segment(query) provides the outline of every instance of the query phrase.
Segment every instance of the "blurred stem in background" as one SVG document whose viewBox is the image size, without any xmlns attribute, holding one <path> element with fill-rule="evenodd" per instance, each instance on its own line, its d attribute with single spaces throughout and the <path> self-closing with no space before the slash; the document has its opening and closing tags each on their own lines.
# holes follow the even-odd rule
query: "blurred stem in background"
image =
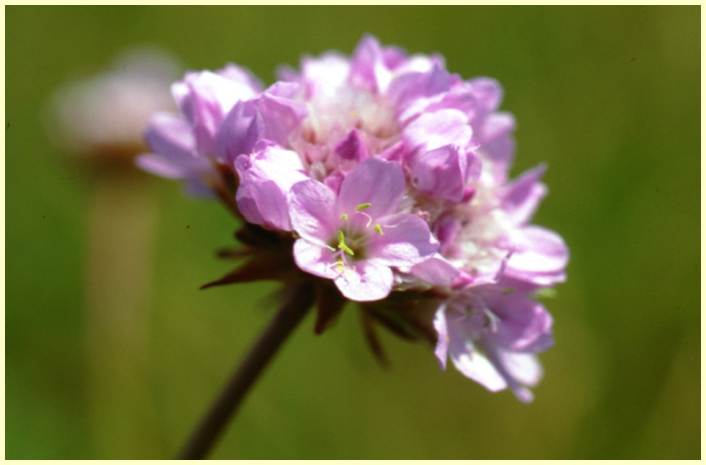
<svg viewBox="0 0 706 465">
<path fill-rule="evenodd" d="M 158 456 L 157 420 L 148 386 L 148 353 L 149 315 L 147 301 L 152 275 L 152 248 L 155 232 L 156 207 L 150 179 L 134 167 L 134 157 L 146 151 L 142 136 L 152 113 L 174 109 L 169 88 L 177 73 L 177 66 L 172 58 L 159 50 L 142 48 L 125 53 L 115 61 L 112 69 L 89 78 L 75 81 L 57 91 L 52 108 L 54 114 L 50 128 L 59 145 L 76 156 L 73 168 L 82 171 L 92 183 L 89 197 L 85 299 L 88 411 L 95 456 L 109 458 Z"/>
<path fill-rule="evenodd" d="M 148 388 L 148 342 L 149 324 L 148 299 L 152 267 L 152 248 L 155 232 L 156 205 L 149 179 L 128 170 L 100 173 L 92 189 L 88 218 L 87 260 L 86 267 L 86 348 L 88 372 L 87 386 L 90 424 L 97 456 L 108 458 L 157 456 L 159 443 L 156 433 L 156 416 Z"/>
</svg>

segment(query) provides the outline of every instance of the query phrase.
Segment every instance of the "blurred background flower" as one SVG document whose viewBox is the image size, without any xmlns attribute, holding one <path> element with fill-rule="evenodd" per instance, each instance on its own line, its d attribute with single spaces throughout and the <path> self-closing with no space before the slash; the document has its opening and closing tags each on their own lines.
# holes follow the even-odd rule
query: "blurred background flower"
<svg viewBox="0 0 706 465">
<path fill-rule="evenodd" d="M 168 89 L 180 72 L 176 59 L 160 48 L 141 46 L 122 51 L 107 68 L 97 73 L 67 81 L 57 89 L 47 109 L 46 126 L 58 149 L 67 156 L 68 169 L 84 177 L 90 188 L 86 193 L 87 205 L 83 213 L 86 223 L 84 278 L 84 336 L 86 405 L 89 430 L 87 438 L 106 458 L 143 449 L 158 437 L 150 425 L 156 413 L 148 392 L 144 388 L 148 381 L 149 364 L 148 343 L 150 314 L 148 303 L 152 278 L 156 206 L 152 181 L 136 168 L 134 158 L 145 150 L 144 132 L 152 113 L 176 109 Z M 128 404 L 115 399 L 131 399 Z"/>
<path fill-rule="evenodd" d="M 217 204 L 185 199 L 173 183 L 156 184 L 154 272 L 146 274 L 145 347 L 138 353 L 118 352 L 127 365 L 144 363 L 146 375 L 138 384 L 107 369 L 100 375 L 117 393 L 103 401 L 113 425 L 124 422 L 122 429 L 96 431 L 86 344 L 86 242 L 93 181 L 59 157 L 45 130 L 42 113 L 58 85 L 96 71 L 127 46 L 148 42 L 173 50 L 190 69 L 215 68 L 231 60 L 245 65 L 268 82 L 277 63 L 297 64 L 302 53 L 317 54 L 331 48 L 348 52 L 365 31 L 416 52 L 443 52 L 449 68 L 465 76 L 491 75 L 507 89 L 504 106 L 516 115 L 518 157 L 513 176 L 546 159 L 545 183 L 552 189 L 535 220 L 562 233 L 571 249 L 570 280 L 559 288 L 551 304 L 555 317 L 556 347 L 542 358 L 547 373 L 532 405 L 520 405 L 509 395 L 492 396 L 453 372 L 441 377 L 429 348 L 382 335 L 392 366 L 385 374 L 368 353 L 353 312 L 348 312 L 322 337 L 311 337 L 311 315 L 258 385 L 212 457 L 217 458 L 695 458 L 699 456 L 700 333 L 699 320 L 699 9 L 695 7 L 279 7 L 11 7 L 7 8 L 6 103 L 7 237 L 6 290 L 6 453 L 8 458 L 158 458 L 172 456 L 224 381 L 233 364 L 266 322 L 274 306 L 266 300 L 274 285 L 256 284 L 199 292 L 197 286 L 224 272 L 224 264 L 213 259 L 212 246 L 231 242 L 225 233 L 236 226 Z M 138 436 L 128 432 L 128 412 L 146 398 L 150 413 L 141 418 Z M 127 277 L 108 261 L 102 270 L 118 281 Z M 124 295 L 102 298 L 119 315 Z M 133 195 L 127 205 L 139 204 L 144 195 Z M 110 449 L 98 437 L 111 437 Z M 136 257 L 148 267 L 151 257 Z M 180 26 L 188 19 L 189 34 Z"/>
<path fill-rule="evenodd" d="M 49 132 L 63 149 L 77 154 L 104 157 L 134 156 L 144 149 L 144 132 L 150 117 L 154 112 L 176 110 L 169 88 L 171 84 L 179 75 L 179 66 L 174 58 L 156 47 L 142 47 L 124 51 L 117 57 L 109 68 L 91 76 L 78 78 L 68 82 L 57 90 L 51 108 L 52 114 L 47 123 Z"/>
</svg>

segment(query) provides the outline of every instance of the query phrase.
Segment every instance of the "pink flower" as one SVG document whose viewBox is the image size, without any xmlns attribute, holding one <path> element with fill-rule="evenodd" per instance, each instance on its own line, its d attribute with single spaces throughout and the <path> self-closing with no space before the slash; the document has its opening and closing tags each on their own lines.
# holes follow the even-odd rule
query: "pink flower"
<svg viewBox="0 0 706 465">
<path fill-rule="evenodd" d="M 468 184 L 479 177 L 481 168 L 479 159 L 469 148 L 472 132 L 467 116 L 457 109 L 444 109 L 421 115 L 406 127 L 405 134 L 408 141 L 415 149 L 409 159 L 413 178 L 412 182 L 418 190 L 431 196 L 458 203 L 471 195 L 473 191 Z"/>
<path fill-rule="evenodd" d="M 503 210 L 507 215 L 511 227 L 506 235 L 507 246 L 512 250 L 504 272 L 508 277 L 540 286 L 549 286 L 565 281 L 565 271 L 568 261 L 568 250 L 563 240 L 558 234 L 541 227 L 527 224 L 546 193 L 546 187 L 538 181 L 546 169 L 541 166 L 528 171 L 504 187 L 500 194 Z"/>
<path fill-rule="evenodd" d="M 246 71 L 234 65 L 229 65 L 216 72 L 207 71 L 187 73 L 183 80 L 172 85 L 172 94 L 182 114 L 157 113 L 153 115 L 145 135 L 152 152 L 139 157 L 137 163 L 142 169 L 162 177 L 185 180 L 189 193 L 204 196 L 210 196 L 214 185 L 219 182 L 219 176 L 214 167 L 215 162 L 226 162 L 225 157 L 219 154 L 216 142 L 216 136 L 226 114 L 238 101 L 255 96 L 259 90 L 259 82 Z"/>
<path fill-rule="evenodd" d="M 443 365 L 449 357 L 460 372 L 494 391 L 510 387 L 521 400 L 531 399 L 530 389 L 542 374 L 535 355 L 551 344 L 551 316 L 533 298 L 534 292 L 564 281 L 569 249 L 559 235 L 530 222 L 547 190 L 541 179 L 545 167 L 539 166 L 510 181 L 510 169 L 514 155 L 514 116 L 499 111 L 502 95 L 499 83 L 489 78 L 464 79 L 448 71 L 441 55 L 411 55 L 396 47 L 384 47 L 373 37 L 365 36 L 349 58 L 334 51 L 303 59 L 299 70 L 281 69 L 280 80 L 264 90 L 249 73 L 232 65 L 218 72 L 190 73 L 172 88 L 182 114 L 155 116 L 146 136 L 154 153 L 139 160 L 143 167 L 162 176 L 184 180 L 193 192 L 216 192 L 245 223 L 237 235 L 246 248 L 232 255 L 251 258 L 216 284 L 258 279 L 314 282 L 323 295 L 334 295 L 333 303 L 320 303 L 317 328 L 322 328 L 340 311 L 346 299 L 360 303 L 365 315 L 406 337 L 420 334 L 438 344 L 436 352 Z"/>
<path fill-rule="evenodd" d="M 439 336 L 435 352 L 442 366 L 446 366 L 447 357 L 451 359 L 454 365 L 460 372 L 492 391 L 497 391 L 510 387 L 520 400 L 527 402 L 532 400 L 532 394 L 528 387 L 534 386 L 540 380 L 542 372 L 534 354 L 547 349 L 554 343 L 551 334 L 552 319 L 543 306 L 531 300 L 527 294 L 499 286 L 491 285 L 476 288 L 456 294 L 441 305 L 434 318 L 434 326 Z"/>
<path fill-rule="evenodd" d="M 235 165 L 240 181 L 236 196 L 240 211 L 248 222 L 264 226 L 271 229 L 277 229 L 287 231 L 291 230 L 287 194 L 294 184 L 308 179 L 303 170 L 303 166 L 298 155 L 294 152 L 273 145 L 261 144 L 260 148 L 250 154 L 240 154 L 235 161 Z"/>
<path fill-rule="evenodd" d="M 392 268 L 412 266 L 435 252 L 438 247 L 425 221 L 415 215 L 401 212 L 400 206 L 405 190 L 405 182 L 402 170 L 398 165 L 377 159 L 369 159 L 361 164 L 345 178 L 338 195 L 323 183 L 311 179 L 294 184 L 290 194 L 290 211 L 293 227 L 300 237 L 294 244 L 294 259 L 300 268 L 315 275 L 333 280 L 344 296 L 356 301 L 370 301 L 384 298 L 391 292 L 394 278 Z"/>
</svg>

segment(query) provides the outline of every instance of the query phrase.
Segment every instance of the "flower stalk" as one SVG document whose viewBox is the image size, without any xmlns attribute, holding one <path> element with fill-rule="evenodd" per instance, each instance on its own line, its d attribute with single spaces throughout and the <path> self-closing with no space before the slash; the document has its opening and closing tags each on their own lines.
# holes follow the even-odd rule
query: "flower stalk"
<svg viewBox="0 0 706 465">
<path fill-rule="evenodd" d="M 190 437 L 178 456 L 179 459 L 204 459 L 216 444 L 232 416 L 234 415 L 249 391 L 287 338 L 303 319 L 314 302 L 314 290 L 311 282 L 303 282 L 289 289 L 284 298 L 284 304 L 261 335 L 232 376 Z"/>
<path fill-rule="evenodd" d="M 155 232 L 155 204 L 150 180 L 134 170 L 117 170 L 109 172 L 101 172 L 93 186 L 88 212 L 85 290 L 87 375 L 89 384 L 90 419 L 92 427 L 94 447 L 105 457 L 124 456 L 136 450 L 147 456 L 159 454 L 154 445 L 158 438 L 154 436 L 155 413 L 144 387 L 148 378 L 148 363 L 147 354 L 149 327 L 149 315 L 146 309 L 149 297 L 149 283 L 152 271 L 151 255 Z M 121 398 L 130 400 L 126 403 L 114 401 Z"/>
</svg>

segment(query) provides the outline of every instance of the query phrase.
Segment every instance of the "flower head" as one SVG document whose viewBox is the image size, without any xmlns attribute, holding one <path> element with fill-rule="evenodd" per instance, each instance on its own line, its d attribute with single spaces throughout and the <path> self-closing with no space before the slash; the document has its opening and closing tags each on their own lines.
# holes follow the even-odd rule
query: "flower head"
<svg viewBox="0 0 706 465">
<path fill-rule="evenodd" d="M 98 74 L 77 80 L 63 86 L 56 92 L 52 104 L 51 132 L 62 146 L 79 155 L 130 159 L 145 149 L 142 134 L 145 125 L 153 113 L 160 111 L 172 111 L 175 106 L 169 95 L 168 86 L 177 74 L 178 66 L 173 57 L 158 49 L 142 48 L 127 51 L 116 58 L 111 68 Z"/>
<path fill-rule="evenodd" d="M 231 65 L 217 72 L 191 73 L 172 87 L 181 115 L 156 115 L 146 135 L 154 153 L 141 158 L 142 166 L 160 175 L 185 180 L 193 191 L 218 194 L 246 224 L 236 235 L 246 247 L 226 255 L 250 260 L 212 285 L 256 279 L 310 279 L 321 289 L 317 332 L 339 313 L 346 299 L 359 302 L 366 321 L 375 321 L 405 337 L 424 337 L 436 343 L 436 353 L 444 367 L 448 357 L 460 372 L 494 391 L 509 387 L 522 401 L 532 398 L 528 388 L 538 382 L 541 371 L 534 355 L 551 344 L 551 317 L 533 297 L 536 291 L 563 281 L 569 252 L 559 235 L 529 223 L 547 189 L 541 182 L 543 165 L 510 181 L 509 171 L 514 154 L 514 117 L 498 111 L 503 94 L 497 82 L 488 78 L 464 79 L 446 70 L 442 56 L 410 55 L 397 47 L 384 47 L 370 36 L 363 38 L 350 58 L 333 52 L 303 59 L 299 70 L 282 68 L 279 81 L 264 89 L 248 71 Z M 370 326 L 366 323 L 368 340 L 375 340 Z"/>
</svg>

